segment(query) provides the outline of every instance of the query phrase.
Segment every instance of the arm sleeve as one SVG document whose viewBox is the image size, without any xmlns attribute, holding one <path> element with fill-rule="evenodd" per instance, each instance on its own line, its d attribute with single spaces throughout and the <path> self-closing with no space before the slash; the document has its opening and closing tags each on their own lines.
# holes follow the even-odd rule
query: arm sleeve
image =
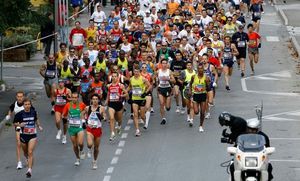
<svg viewBox="0 0 300 181">
<path fill-rule="evenodd" d="M 12 113 L 14 110 L 15 104 L 14 103 L 9 106 L 9 109 Z"/>
</svg>

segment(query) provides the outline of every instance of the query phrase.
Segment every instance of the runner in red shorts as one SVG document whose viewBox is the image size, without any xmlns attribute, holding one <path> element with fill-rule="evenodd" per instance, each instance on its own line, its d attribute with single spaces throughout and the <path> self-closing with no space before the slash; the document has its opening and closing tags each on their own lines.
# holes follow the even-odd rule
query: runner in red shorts
<svg viewBox="0 0 300 181">
<path fill-rule="evenodd" d="M 57 131 L 56 139 L 59 140 L 61 139 L 61 123 L 63 110 L 68 100 L 71 96 L 71 90 L 65 87 L 64 82 L 64 80 L 60 79 L 58 82 L 58 86 L 53 92 L 53 98 L 52 98 L 55 103 L 54 107 L 55 115 L 55 121 L 58 132 Z M 67 123 L 63 123 L 63 132 L 62 143 L 65 144 L 67 144 L 66 143 Z"/>
<path fill-rule="evenodd" d="M 105 109 L 103 106 L 99 105 L 100 98 L 98 94 L 94 94 L 91 98 L 91 105 L 86 107 L 85 110 L 87 121 L 87 129 L 86 127 L 87 135 L 87 139 L 88 155 L 87 153 L 88 158 L 90 158 L 92 153 L 91 149 L 94 145 L 94 150 L 93 154 L 94 158 L 92 162 L 92 167 L 93 169 L 97 169 L 97 157 L 98 157 L 100 141 L 102 133 L 102 125 L 101 120 L 102 122 L 104 111 L 105 113 Z"/>
</svg>

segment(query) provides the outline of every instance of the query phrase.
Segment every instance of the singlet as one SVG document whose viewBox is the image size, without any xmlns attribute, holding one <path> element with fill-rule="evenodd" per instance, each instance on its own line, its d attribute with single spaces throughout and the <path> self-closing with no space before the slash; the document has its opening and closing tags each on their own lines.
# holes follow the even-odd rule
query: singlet
<svg viewBox="0 0 300 181">
<path fill-rule="evenodd" d="M 67 102 L 67 88 L 64 88 L 63 92 L 61 94 L 57 88 L 56 90 L 56 94 L 55 105 L 60 106 L 65 106 Z"/>
<path fill-rule="evenodd" d="M 187 69 L 183 70 L 185 71 L 185 80 L 183 81 L 188 82 L 188 85 L 185 86 L 185 89 L 188 90 L 189 90 L 189 89 L 190 85 L 189 87 L 191 79 L 193 75 L 196 75 L 196 73 L 193 69 L 191 74 Z"/>
<path fill-rule="evenodd" d="M 73 86 L 80 86 L 80 78 L 77 77 L 78 73 L 80 70 L 80 69 L 78 66 L 76 71 L 75 68 L 73 69 L 75 73 L 74 77 L 72 77 L 72 80 Z"/>
<path fill-rule="evenodd" d="M 192 86 L 192 90 L 193 94 L 199 94 L 206 93 L 206 77 L 204 74 L 203 76 L 200 80 L 197 74 L 196 76 L 195 74 L 194 79 Z"/>
<path fill-rule="evenodd" d="M 56 62 L 54 62 L 51 66 L 47 60 L 47 62 L 45 74 L 45 78 L 50 79 L 54 79 L 56 76 Z"/>
<path fill-rule="evenodd" d="M 233 23 L 232 25 L 227 24 L 224 26 L 225 30 L 225 35 L 232 37 L 232 36 L 236 31 L 236 27 Z"/>
<path fill-rule="evenodd" d="M 104 71 L 106 70 L 106 60 L 103 60 L 100 64 L 99 60 L 96 60 L 96 64 L 95 69 L 96 72 L 94 73 L 97 73 L 101 71 L 101 70 Z"/>
<path fill-rule="evenodd" d="M 91 88 L 92 88 L 96 89 L 94 91 L 95 94 L 101 95 L 103 91 L 102 86 L 103 88 L 103 84 L 100 80 L 98 83 L 94 82 L 91 83 Z"/>
<path fill-rule="evenodd" d="M 69 123 L 69 127 L 81 127 L 82 125 L 82 123 L 80 117 L 81 113 L 79 105 L 79 103 L 76 104 L 76 108 L 74 110 L 73 105 L 73 104 L 71 101 L 70 106 L 68 119 Z"/>
<path fill-rule="evenodd" d="M 90 78 L 92 70 L 93 69 L 92 66 L 89 66 L 87 69 L 84 65 L 83 67 L 81 67 L 80 73 L 81 77 L 85 76 L 89 78 Z"/>
<path fill-rule="evenodd" d="M 65 59 L 67 55 L 66 51 L 63 55 L 61 51 L 60 50 L 57 54 L 57 56 L 56 61 L 58 65 L 62 65 L 64 59 Z"/>
<path fill-rule="evenodd" d="M 92 27 L 88 27 L 86 30 L 87 35 L 87 39 L 88 41 L 91 37 L 93 39 L 91 40 L 96 40 L 96 36 L 97 28 L 96 27 L 90 28 Z"/>
<path fill-rule="evenodd" d="M 80 86 L 82 94 L 83 93 L 87 93 L 88 91 L 89 86 L 90 88 L 91 82 L 92 81 L 86 81 L 88 82 L 81 81 Z"/>
<path fill-rule="evenodd" d="M 108 48 L 107 44 L 103 45 L 99 44 L 98 49 L 99 47 L 99 51 L 107 51 L 108 49 Z"/>
<path fill-rule="evenodd" d="M 204 72 L 210 79 L 212 84 L 214 81 L 215 76 L 213 74 L 211 70 L 211 64 L 208 64 L 208 67 L 205 69 L 204 67 Z"/>
<path fill-rule="evenodd" d="M 219 40 L 215 41 L 212 41 L 212 43 L 211 47 L 217 49 L 219 53 L 220 52 L 222 51 L 222 45 L 223 45 L 221 41 Z"/>
<path fill-rule="evenodd" d="M 25 123 L 25 125 L 26 126 L 22 127 L 21 134 L 24 135 L 35 135 L 37 133 L 36 126 L 37 114 L 35 110 L 31 108 L 29 112 L 25 112 L 25 110 L 20 111 L 15 117 L 15 121 L 19 121 L 21 123 Z"/>
<path fill-rule="evenodd" d="M 143 81 L 143 77 L 141 76 L 140 76 L 136 79 L 135 77 L 131 77 L 130 79 L 130 83 L 132 88 L 132 100 L 145 100 L 145 98 L 141 98 L 141 96 L 145 91 L 145 85 Z"/>
<path fill-rule="evenodd" d="M 23 110 L 24 110 L 24 108 L 23 103 L 20 107 L 17 102 L 18 101 L 15 101 L 14 108 L 13 112 L 16 114 Z"/>
<path fill-rule="evenodd" d="M 167 88 L 171 87 L 170 80 L 170 71 L 168 68 L 164 73 L 162 69 L 159 69 L 158 71 L 158 75 L 159 83 L 158 87 L 163 88 Z"/>
<path fill-rule="evenodd" d="M 122 93 L 121 85 L 122 84 L 118 83 L 115 85 L 110 84 L 108 87 L 108 101 L 111 102 L 119 102 L 121 101 L 121 97 Z"/>
<path fill-rule="evenodd" d="M 131 51 L 131 44 L 125 45 L 126 44 L 121 44 L 121 50 L 123 50 L 127 53 Z"/>
<path fill-rule="evenodd" d="M 113 28 L 111 32 L 112 37 L 113 35 L 113 40 L 114 42 L 118 42 L 120 37 L 121 37 L 122 33 L 121 34 L 121 29 L 116 30 Z"/>
<path fill-rule="evenodd" d="M 89 127 L 94 128 L 100 128 L 102 127 L 101 118 L 100 111 L 100 107 L 99 105 L 95 111 L 92 111 L 92 106 L 93 105 L 89 106 L 88 111 L 88 117 L 87 122 Z"/>
<path fill-rule="evenodd" d="M 224 61 L 233 61 L 233 58 L 231 45 L 227 46 L 227 45 L 224 46 L 223 57 Z"/>
<path fill-rule="evenodd" d="M 98 40 L 100 40 L 102 38 L 106 38 L 107 34 L 107 32 L 105 29 L 103 33 L 101 30 L 98 30 Z"/>
<path fill-rule="evenodd" d="M 150 83 L 151 79 L 151 74 L 147 72 L 148 73 L 143 74 L 145 73 L 141 73 L 142 77 L 143 77 L 149 81 Z"/>
<path fill-rule="evenodd" d="M 66 79 L 72 76 L 72 74 L 70 68 L 69 66 L 65 72 L 63 67 L 62 70 L 61 68 L 60 75 L 62 79 Z"/>
<path fill-rule="evenodd" d="M 119 57 L 117 60 L 117 66 L 121 67 L 122 72 L 123 71 L 128 70 L 128 61 L 126 57 L 124 61 L 119 60 L 121 59 Z"/>
</svg>

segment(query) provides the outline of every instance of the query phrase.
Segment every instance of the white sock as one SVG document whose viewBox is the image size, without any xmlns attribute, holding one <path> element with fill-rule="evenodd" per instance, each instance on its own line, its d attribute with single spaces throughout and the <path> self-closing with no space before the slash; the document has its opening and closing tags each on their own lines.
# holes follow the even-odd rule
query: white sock
<svg viewBox="0 0 300 181">
<path fill-rule="evenodd" d="M 149 121 L 150 117 L 150 111 L 147 111 L 145 115 L 146 119 L 146 121 L 145 125 L 148 126 Z"/>
<path fill-rule="evenodd" d="M 188 114 L 187 116 L 187 120 L 190 120 L 190 115 Z"/>
</svg>

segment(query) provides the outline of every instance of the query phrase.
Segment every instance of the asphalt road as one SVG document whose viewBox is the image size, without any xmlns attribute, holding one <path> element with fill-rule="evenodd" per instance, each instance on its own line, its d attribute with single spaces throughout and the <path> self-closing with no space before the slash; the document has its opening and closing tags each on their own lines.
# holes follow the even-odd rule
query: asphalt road
<svg viewBox="0 0 300 181">
<path fill-rule="evenodd" d="M 6 68 L 3 74 L 8 77 L 14 77 L 14 71 L 22 71 L 22 75 L 18 78 L 10 78 L 9 83 L 17 87 L 25 86 L 26 82 L 20 85 L 21 78 L 35 82 L 34 91 L 27 87 L 27 91 L 36 92 L 36 100 L 33 104 L 39 112 L 44 129 L 38 136 L 38 145 L 35 152 L 35 163 L 31 180 L 48 181 L 54 180 L 75 181 L 83 180 L 98 181 L 136 181 L 140 180 L 149 181 L 180 181 L 184 180 L 193 181 L 210 181 L 229 180 L 225 168 L 220 167 L 220 163 L 230 159 L 226 152 L 227 145 L 220 143 L 221 128 L 217 121 L 218 114 L 225 110 L 248 119 L 255 117 L 254 106 L 258 104 L 263 100 L 264 104 L 264 120 L 263 129 L 271 137 L 271 145 L 276 146 L 276 153 L 270 157 L 273 164 L 275 181 L 299 181 L 300 171 L 300 127 L 299 123 L 300 113 L 299 103 L 300 99 L 299 93 L 299 77 L 295 73 L 295 63 L 289 53 L 286 28 L 281 23 L 279 18 L 272 7 L 268 6 L 265 10 L 264 18 L 261 28 L 263 39 L 260 62 L 256 67 L 256 77 L 241 79 L 236 68 L 231 81 L 232 92 L 226 92 L 222 76 L 218 87 L 215 106 L 212 111 L 212 118 L 205 122 L 205 133 L 199 133 L 197 121 L 194 127 L 190 128 L 185 120 L 187 115 L 175 114 L 174 98 L 171 111 L 167 115 L 168 123 L 164 126 L 160 125 L 159 109 L 157 100 L 155 97 L 155 112 L 151 117 L 148 131 L 142 131 L 142 136 L 138 138 L 134 137 L 134 129 L 132 121 L 128 122 L 129 114 L 125 113 L 123 133 L 114 144 L 108 142 L 109 137 L 108 124 L 104 122 L 104 134 L 102 138 L 97 171 L 91 170 L 91 159 L 86 158 L 78 168 L 73 165 L 75 158 L 69 138 L 67 144 L 63 145 L 55 139 L 56 132 L 54 122 L 54 117 L 50 115 L 50 105 L 41 86 L 41 80 L 38 75 L 36 68 Z M 0 148 L 1 152 L 0 163 L 0 181 L 14 181 L 25 180 L 26 169 L 16 171 L 14 130 L 10 127 L 3 132 L 0 137 Z M 251 73 L 247 64 L 248 68 L 247 77 Z"/>
</svg>

